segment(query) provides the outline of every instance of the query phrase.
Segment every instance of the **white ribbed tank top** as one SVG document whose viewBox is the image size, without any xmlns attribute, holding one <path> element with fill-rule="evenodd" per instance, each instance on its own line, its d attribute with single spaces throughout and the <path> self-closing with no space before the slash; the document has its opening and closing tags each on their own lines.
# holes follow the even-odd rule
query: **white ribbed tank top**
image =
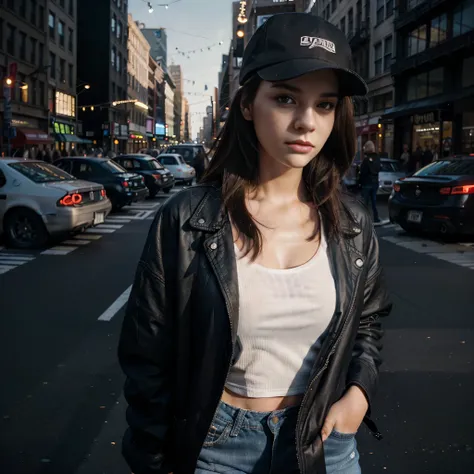
<svg viewBox="0 0 474 474">
<path fill-rule="evenodd" d="M 271 269 L 249 261 L 249 257 L 244 257 L 235 245 L 239 290 L 239 322 L 237 334 L 241 347 L 240 356 L 230 371 L 226 384 L 230 391 L 243 396 L 255 398 L 286 396 L 302 394 L 306 389 L 313 364 L 320 348 L 319 339 L 326 329 L 335 311 L 336 299 L 335 286 L 327 254 L 327 244 L 321 231 L 321 243 L 317 252 L 308 262 L 298 267 L 289 269 Z"/>
</svg>

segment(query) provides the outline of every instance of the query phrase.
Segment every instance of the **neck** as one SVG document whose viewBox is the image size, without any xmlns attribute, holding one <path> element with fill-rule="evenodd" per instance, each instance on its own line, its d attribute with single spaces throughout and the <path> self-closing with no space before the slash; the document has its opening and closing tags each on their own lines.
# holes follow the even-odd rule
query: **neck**
<svg viewBox="0 0 474 474">
<path fill-rule="evenodd" d="M 264 152 L 261 152 L 259 163 L 259 183 L 253 194 L 252 192 L 252 197 L 258 200 L 267 200 L 276 202 L 307 201 L 305 185 L 302 178 L 303 168 L 291 168 L 279 163 L 271 157 L 266 156 Z"/>
</svg>

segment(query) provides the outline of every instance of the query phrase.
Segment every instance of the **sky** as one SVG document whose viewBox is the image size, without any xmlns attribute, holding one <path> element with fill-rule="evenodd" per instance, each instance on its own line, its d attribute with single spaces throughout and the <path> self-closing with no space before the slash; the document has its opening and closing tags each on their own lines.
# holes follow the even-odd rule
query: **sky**
<svg viewBox="0 0 474 474">
<path fill-rule="evenodd" d="M 183 72 L 185 96 L 190 104 L 192 131 L 192 137 L 195 138 L 201 126 L 206 106 L 210 105 L 210 97 L 218 83 L 218 74 L 221 68 L 222 54 L 228 54 L 232 35 L 232 0 L 181 0 L 173 4 L 171 0 L 151 0 L 154 10 L 151 14 L 147 6 L 148 0 L 129 0 L 129 12 L 135 21 L 144 22 L 147 28 L 161 27 L 166 28 L 168 37 L 168 64 L 180 64 Z M 185 57 L 176 53 L 176 47 L 180 51 L 187 52 L 203 48 L 204 52 L 197 52 Z M 168 9 L 158 5 L 166 3 L 170 4 Z M 217 45 L 222 41 L 223 45 Z"/>
</svg>

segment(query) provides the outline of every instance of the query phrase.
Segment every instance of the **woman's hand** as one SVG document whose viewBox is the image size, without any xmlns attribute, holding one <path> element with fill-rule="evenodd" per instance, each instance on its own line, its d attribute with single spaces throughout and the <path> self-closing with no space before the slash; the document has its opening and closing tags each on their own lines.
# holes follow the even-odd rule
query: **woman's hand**
<svg viewBox="0 0 474 474">
<path fill-rule="evenodd" d="M 334 429 L 339 432 L 344 433 L 356 433 L 358 430 L 368 410 L 368 402 L 363 392 L 358 386 L 352 385 L 341 399 L 332 406 L 327 416 L 322 429 L 322 438 L 323 442 L 328 438 L 330 434 Z"/>
</svg>

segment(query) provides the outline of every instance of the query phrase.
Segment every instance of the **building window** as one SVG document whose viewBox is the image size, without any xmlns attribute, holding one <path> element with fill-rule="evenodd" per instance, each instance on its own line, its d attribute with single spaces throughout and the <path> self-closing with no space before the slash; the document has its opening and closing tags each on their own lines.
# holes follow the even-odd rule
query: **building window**
<svg viewBox="0 0 474 474">
<path fill-rule="evenodd" d="M 111 61 L 112 67 L 115 67 L 116 59 L 116 49 L 114 46 L 111 51 Z"/>
<path fill-rule="evenodd" d="M 426 50 L 427 29 L 426 25 L 422 25 L 416 29 L 411 32 L 408 37 L 407 48 L 407 56 L 412 56 Z"/>
<path fill-rule="evenodd" d="M 441 43 L 447 39 L 447 15 L 443 14 L 436 18 L 431 21 L 430 36 L 430 47 L 434 47 Z"/>
<path fill-rule="evenodd" d="M 407 82 L 407 100 L 410 101 L 420 99 L 431 96 L 441 94 L 443 91 L 443 86 L 444 72 L 443 68 L 437 68 L 426 73 L 422 73 L 415 76 L 410 77 Z"/>
<path fill-rule="evenodd" d="M 66 81 L 66 63 L 64 59 L 60 59 L 60 82 L 65 83 Z"/>
<path fill-rule="evenodd" d="M 419 5 L 425 2 L 427 0 L 408 0 L 407 5 L 407 10 L 409 11 L 415 8 Z"/>
<path fill-rule="evenodd" d="M 69 7 L 68 12 L 70 16 L 74 16 L 74 0 L 69 0 Z"/>
<path fill-rule="evenodd" d="M 331 3 L 331 13 L 334 13 L 336 11 L 337 5 L 337 0 L 332 0 Z"/>
<path fill-rule="evenodd" d="M 15 10 L 14 9 L 15 0 L 7 0 L 7 7 L 11 9 L 11 10 Z"/>
<path fill-rule="evenodd" d="M 19 55 L 21 60 L 26 60 L 26 44 L 27 36 L 25 33 L 21 32 L 19 33 L 20 39 L 20 44 Z"/>
<path fill-rule="evenodd" d="M 37 40 L 33 38 L 30 38 L 30 45 L 31 49 L 30 62 L 35 65 L 36 65 L 36 60 L 37 60 L 36 56 L 37 44 Z"/>
<path fill-rule="evenodd" d="M 56 16 L 51 12 L 49 14 L 48 24 L 49 28 L 49 34 L 50 38 L 54 40 L 55 38 Z"/>
<path fill-rule="evenodd" d="M 45 83 L 41 81 L 39 83 L 39 99 L 40 106 L 45 107 Z"/>
<path fill-rule="evenodd" d="M 19 11 L 20 17 L 21 15 L 24 19 L 26 16 L 26 0 L 20 0 L 20 6 Z"/>
<path fill-rule="evenodd" d="M 39 6 L 38 15 L 38 21 L 39 19 L 38 25 L 41 31 L 44 31 L 45 24 L 44 26 L 45 18 L 45 10 L 43 6 L 41 5 Z"/>
<path fill-rule="evenodd" d="M 57 78 L 56 77 L 56 56 L 54 53 L 50 52 L 50 77 L 53 79 Z"/>
<path fill-rule="evenodd" d="M 116 63 L 116 71 L 119 72 L 121 71 L 121 68 L 122 58 L 120 53 L 117 54 Z"/>
<path fill-rule="evenodd" d="M 388 18 L 393 15 L 394 5 L 394 0 L 386 0 L 386 16 L 384 17 Z"/>
<path fill-rule="evenodd" d="M 465 58 L 463 62 L 462 83 L 462 87 L 465 88 L 472 86 L 474 86 L 474 75 L 472 72 L 474 69 L 474 56 L 470 56 L 472 57 Z"/>
<path fill-rule="evenodd" d="M 7 24 L 7 42 L 6 40 L 7 53 L 13 56 L 15 56 L 15 35 L 16 29 L 13 25 Z"/>
<path fill-rule="evenodd" d="M 382 42 L 380 42 L 375 45 L 374 46 L 374 57 L 375 63 L 374 61 L 375 66 L 374 71 L 374 75 L 377 76 L 381 74 L 382 72 Z"/>
<path fill-rule="evenodd" d="M 68 50 L 71 52 L 73 52 L 74 34 L 74 33 L 73 29 L 69 28 L 68 34 L 69 32 L 68 39 Z"/>
<path fill-rule="evenodd" d="M 343 17 L 340 22 L 340 29 L 344 34 L 346 33 L 345 28 L 345 24 L 346 20 L 345 17 Z"/>
<path fill-rule="evenodd" d="M 0 18 L 0 50 L 3 50 L 3 38 L 4 30 L 3 25 L 4 27 L 4 23 L 3 19 Z"/>
<path fill-rule="evenodd" d="M 383 22 L 384 20 L 385 0 L 377 0 L 376 7 L 376 23 L 377 25 Z"/>
<path fill-rule="evenodd" d="M 44 46 L 41 42 L 39 45 L 39 56 L 38 65 L 41 67 L 45 66 L 44 65 Z"/>
<path fill-rule="evenodd" d="M 21 76 L 20 85 L 20 101 L 26 104 L 28 103 L 29 93 L 29 86 L 26 82 L 26 78 L 23 74 L 23 76 Z"/>
<path fill-rule="evenodd" d="M 36 26 L 37 16 L 37 0 L 31 0 L 30 15 L 30 21 L 32 25 Z"/>
<path fill-rule="evenodd" d="M 61 21 L 58 21 L 58 29 L 59 41 L 60 45 L 64 47 L 65 43 L 65 23 Z"/>
<path fill-rule="evenodd" d="M 69 87 L 71 87 L 72 89 L 74 82 L 74 69 L 72 64 L 69 64 L 68 67 L 68 75 Z"/>
<path fill-rule="evenodd" d="M 393 105 L 393 96 L 392 92 L 388 92 L 390 93 L 380 94 L 373 97 L 373 111 L 379 111 L 388 109 L 392 107 Z"/>
<path fill-rule="evenodd" d="M 454 11 L 453 18 L 453 36 L 458 36 L 473 30 L 474 28 L 474 0 L 466 0 L 457 6 Z"/>
<path fill-rule="evenodd" d="M 32 79 L 31 82 L 31 93 L 32 91 L 31 98 L 31 104 L 33 105 L 37 105 L 37 81 L 36 79 Z"/>
<path fill-rule="evenodd" d="M 393 41 L 392 34 L 384 39 L 384 64 L 383 68 L 384 72 L 388 72 L 390 70 L 391 64 L 392 55 L 393 47 Z"/>
<path fill-rule="evenodd" d="M 122 34 L 122 26 L 121 22 L 117 22 L 116 29 L 116 35 L 117 39 L 121 40 Z"/>
<path fill-rule="evenodd" d="M 56 91 L 55 98 L 55 102 L 56 114 L 72 117 L 75 117 L 75 112 L 76 104 L 75 97 L 68 94 L 62 92 Z"/>
<path fill-rule="evenodd" d="M 356 29 L 359 30 L 361 29 L 362 25 L 362 2 L 363 1 L 359 0 L 356 5 Z"/>
<path fill-rule="evenodd" d="M 114 14 L 111 20 L 111 29 L 112 33 L 115 33 L 116 29 L 116 25 L 117 21 L 116 19 L 116 15 Z"/>
<path fill-rule="evenodd" d="M 65 0 L 59 0 L 60 7 L 64 9 L 65 7 Z"/>
<path fill-rule="evenodd" d="M 352 36 L 354 27 L 353 23 L 354 19 L 353 18 L 353 9 L 351 8 L 348 13 L 348 29 L 347 33 L 349 37 L 351 34 Z"/>
</svg>

